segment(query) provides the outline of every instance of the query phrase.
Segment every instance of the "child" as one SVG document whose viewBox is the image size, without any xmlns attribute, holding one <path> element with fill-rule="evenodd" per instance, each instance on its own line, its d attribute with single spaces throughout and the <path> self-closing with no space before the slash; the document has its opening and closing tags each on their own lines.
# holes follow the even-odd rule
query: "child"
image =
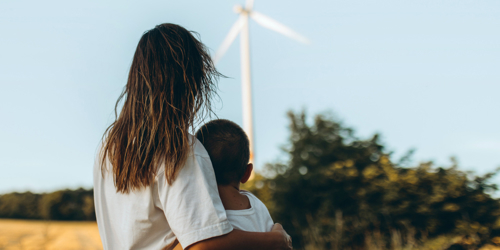
<svg viewBox="0 0 500 250">
<path fill-rule="evenodd" d="M 240 183 L 246 183 L 250 177 L 253 167 L 252 163 L 248 163 L 250 154 L 249 149 L 249 141 L 247 136 L 243 130 L 236 124 L 228 120 L 218 119 L 209 122 L 200 128 L 196 133 L 197 139 L 203 144 L 209 155 L 213 166 L 217 181 L 219 194 L 226 212 L 229 221 L 233 227 L 244 231 L 261 232 L 266 232 L 270 231 L 273 225 L 273 221 L 265 205 L 256 197 L 248 191 L 240 190 Z"/>
</svg>

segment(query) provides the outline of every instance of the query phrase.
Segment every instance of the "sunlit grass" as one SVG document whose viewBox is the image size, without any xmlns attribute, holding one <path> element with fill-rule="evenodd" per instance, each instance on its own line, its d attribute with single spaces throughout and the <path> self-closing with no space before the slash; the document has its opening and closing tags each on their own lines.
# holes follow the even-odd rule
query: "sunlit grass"
<svg viewBox="0 0 500 250">
<path fill-rule="evenodd" d="M 84 249 L 101 250 L 102 246 L 99 235 L 96 222 L 74 222 L 15 220 L 0 220 L 0 250 L 54 250 L 58 249 L 71 250 L 76 249 L 80 250 Z"/>
<path fill-rule="evenodd" d="M 102 250 L 102 247 L 96 222 L 72 222 L 50 221 L 14 220 L 6 220 L 0 219 L 0 250 L 88 250 Z M 444 236 L 431 239 L 417 247 L 403 247 L 399 250 L 441 250 L 446 249 L 449 245 L 459 241 L 460 237 L 455 236 Z M 500 250 L 500 248 L 492 246 L 485 246 L 480 250 Z M 310 246 L 305 249 L 321 250 L 321 249 Z M 380 249 L 373 246 L 368 249 Z"/>
</svg>

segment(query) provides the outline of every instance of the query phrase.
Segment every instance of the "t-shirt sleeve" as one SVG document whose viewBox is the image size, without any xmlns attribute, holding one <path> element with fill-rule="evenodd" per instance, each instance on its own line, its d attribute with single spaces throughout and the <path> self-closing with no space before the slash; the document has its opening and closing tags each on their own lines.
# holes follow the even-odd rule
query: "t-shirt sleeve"
<svg viewBox="0 0 500 250">
<path fill-rule="evenodd" d="M 181 169 L 172 185 L 168 186 L 163 172 L 158 175 L 158 193 L 161 205 L 170 227 L 184 249 L 194 243 L 210 238 L 226 234 L 234 230 L 227 218 L 224 208 L 219 196 L 214 171 L 208 155 L 191 154 L 188 158 L 185 166 Z"/>
</svg>

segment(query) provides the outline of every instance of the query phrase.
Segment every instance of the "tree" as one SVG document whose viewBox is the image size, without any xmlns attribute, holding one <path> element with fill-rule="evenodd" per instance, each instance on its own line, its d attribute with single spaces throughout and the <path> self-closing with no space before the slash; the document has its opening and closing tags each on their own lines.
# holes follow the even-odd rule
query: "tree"
<svg viewBox="0 0 500 250">
<path fill-rule="evenodd" d="M 28 219 L 37 219 L 40 217 L 38 203 L 40 198 L 40 194 L 34 194 L 30 192 L 26 192 L 24 193 L 13 193 L 2 195 L 0 197 L 0 218 Z"/>
<path fill-rule="evenodd" d="M 483 176 L 470 176 L 459 170 L 455 162 L 448 168 L 435 168 L 432 162 L 422 163 L 413 167 L 402 167 L 403 163 L 411 157 L 411 152 L 396 163 L 392 161 L 390 153 L 386 152 L 377 134 L 368 139 L 363 140 L 356 137 L 352 129 L 344 126 L 327 115 L 321 114 L 315 116 L 313 124 L 309 126 L 305 112 L 297 113 L 289 112 L 290 124 L 290 137 L 285 150 L 289 156 L 289 162 L 271 164 L 267 165 L 267 177 L 257 176 L 253 186 L 245 186 L 258 195 L 269 207 L 274 219 L 283 223 L 288 232 L 292 235 L 296 247 L 310 249 L 397 249 L 404 245 L 414 245 L 430 237 L 446 234 L 456 234 L 468 236 L 473 244 L 483 244 L 493 237 L 500 234 L 500 202 L 489 195 L 498 188 L 488 182 L 494 173 Z"/>
<path fill-rule="evenodd" d="M 0 218 L 31 219 L 60 220 L 95 220 L 95 214 L 93 200 L 93 190 L 86 190 L 81 188 L 76 190 L 62 190 L 50 193 L 38 194 L 34 194 L 30 192 L 20 193 L 13 193 L 0 195 Z"/>
<path fill-rule="evenodd" d="M 64 190 L 58 191 L 44 195 L 40 201 L 41 215 L 43 219 L 54 220 L 93 220 L 92 215 L 93 211 L 89 209 L 89 197 L 92 197 L 93 193 L 90 189 L 89 191 L 80 188 L 76 190 Z"/>
</svg>

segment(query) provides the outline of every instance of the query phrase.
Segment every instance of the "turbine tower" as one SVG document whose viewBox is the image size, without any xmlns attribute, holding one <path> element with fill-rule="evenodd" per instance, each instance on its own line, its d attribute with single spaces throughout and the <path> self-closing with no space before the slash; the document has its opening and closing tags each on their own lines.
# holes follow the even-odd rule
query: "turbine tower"
<svg viewBox="0 0 500 250">
<path fill-rule="evenodd" d="M 254 164 L 254 141 L 253 130 L 252 107 L 251 79 L 250 60 L 249 31 L 249 18 L 251 18 L 262 26 L 289 37 L 303 43 L 309 43 L 309 40 L 280 23 L 264 15 L 253 10 L 253 0 L 246 0 L 245 8 L 239 5 L 234 6 L 234 11 L 239 14 L 239 17 L 232 27 L 220 46 L 213 59 L 214 63 L 217 63 L 228 49 L 239 34 L 240 34 L 241 71 L 242 83 L 243 127 L 249 138 L 250 144 L 250 162 Z"/>
</svg>

